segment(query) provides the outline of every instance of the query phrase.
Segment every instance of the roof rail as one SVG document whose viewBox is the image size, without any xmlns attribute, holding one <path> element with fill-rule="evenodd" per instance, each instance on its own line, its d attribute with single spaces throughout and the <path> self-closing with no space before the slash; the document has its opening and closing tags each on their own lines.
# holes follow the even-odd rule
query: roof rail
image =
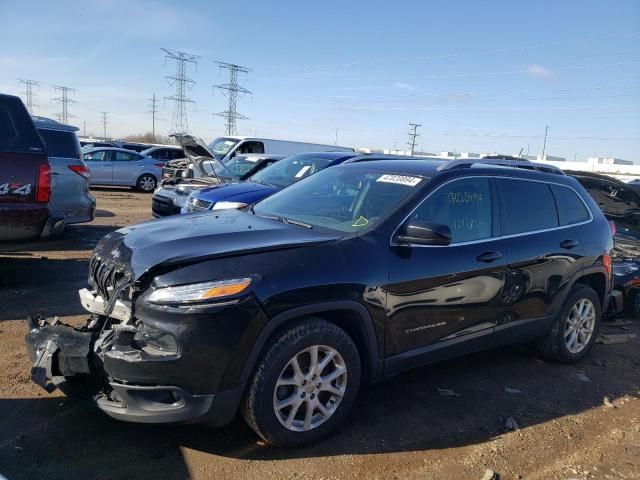
<svg viewBox="0 0 640 480">
<path fill-rule="evenodd" d="M 452 160 L 438 167 L 438 170 L 444 171 L 459 168 L 468 168 L 485 166 L 518 168 L 560 175 L 566 175 L 561 169 L 556 166 L 532 162 L 525 160 L 486 159 L 466 159 L 464 160 Z"/>
<path fill-rule="evenodd" d="M 350 159 L 346 163 L 354 163 L 370 161 L 381 160 L 438 160 L 442 161 L 443 159 L 435 157 L 425 157 L 405 155 L 401 155 L 378 153 L 361 153 Z"/>
</svg>

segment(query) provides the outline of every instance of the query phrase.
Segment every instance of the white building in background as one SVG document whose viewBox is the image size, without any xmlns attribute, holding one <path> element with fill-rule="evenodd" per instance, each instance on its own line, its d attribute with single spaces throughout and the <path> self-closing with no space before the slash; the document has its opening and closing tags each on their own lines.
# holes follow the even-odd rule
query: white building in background
<svg viewBox="0 0 640 480">
<path fill-rule="evenodd" d="M 634 161 L 627 160 L 611 157 L 589 157 L 586 162 L 593 165 L 634 165 Z"/>
</svg>

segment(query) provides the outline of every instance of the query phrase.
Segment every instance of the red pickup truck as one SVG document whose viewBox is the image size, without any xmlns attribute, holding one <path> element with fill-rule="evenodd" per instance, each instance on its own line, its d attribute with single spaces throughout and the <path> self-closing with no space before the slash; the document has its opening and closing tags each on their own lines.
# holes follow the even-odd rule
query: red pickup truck
<svg viewBox="0 0 640 480">
<path fill-rule="evenodd" d="M 48 237 L 57 233 L 64 228 L 64 218 L 51 215 L 49 204 L 52 186 L 52 172 L 47 152 L 28 112 L 19 97 L 0 94 L 0 240 L 16 240 L 41 236 Z"/>
</svg>

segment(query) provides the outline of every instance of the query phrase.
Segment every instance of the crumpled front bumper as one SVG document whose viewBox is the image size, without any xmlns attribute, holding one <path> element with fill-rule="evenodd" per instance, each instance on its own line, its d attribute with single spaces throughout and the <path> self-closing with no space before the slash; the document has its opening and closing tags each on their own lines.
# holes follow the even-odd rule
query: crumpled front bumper
<svg viewBox="0 0 640 480">
<path fill-rule="evenodd" d="M 103 343 L 106 335 L 111 335 L 115 344 L 132 337 L 132 326 L 124 326 L 114 332 L 100 335 L 100 331 L 86 328 L 76 328 L 60 323 L 56 318 L 48 320 L 37 317 L 28 317 L 29 332 L 26 337 L 27 349 L 32 362 L 31 377 L 34 382 L 50 393 L 57 388 L 70 397 L 89 402 L 113 418 L 125 421 L 145 423 L 168 423 L 201 421 L 220 427 L 233 419 L 244 390 L 240 387 L 215 394 L 192 394 L 179 386 L 171 385 L 143 385 L 127 383 L 113 378 L 105 371 L 102 357 L 96 353 L 96 342 Z"/>
</svg>

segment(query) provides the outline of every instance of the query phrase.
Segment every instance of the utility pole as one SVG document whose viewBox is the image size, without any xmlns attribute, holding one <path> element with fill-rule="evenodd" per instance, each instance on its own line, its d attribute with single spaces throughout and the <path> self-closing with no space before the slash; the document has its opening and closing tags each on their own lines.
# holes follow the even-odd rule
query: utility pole
<svg viewBox="0 0 640 480">
<path fill-rule="evenodd" d="M 336 127 L 335 134 L 335 146 L 337 146 L 338 142 L 338 130 Z"/>
<path fill-rule="evenodd" d="M 56 92 L 60 92 L 60 96 L 53 99 L 61 104 L 62 108 L 61 112 L 56 114 L 59 120 L 63 123 L 68 123 L 70 117 L 74 117 L 74 115 L 70 114 L 68 110 L 68 105 L 74 103 L 78 103 L 74 100 L 69 97 L 69 93 L 73 94 L 77 91 L 76 89 L 64 86 L 52 86 Z"/>
<path fill-rule="evenodd" d="M 83 136 L 86 137 L 86 121 L 87 120 L 83 121 Z"/>
<path fill-rule="evenodd" d="M 153 96 L 150 100 L 151 104 L 149 105 L 150 109 L 149 111 L 152 115 L 152 133 L 154 141 L 155 141 L 155 121 L 156 113 L 158 112 L 156 96 L 155 92 L 154 91 Z"/>
<path fill-rule="evenodd" d="M 540 160 L 544 161 L 545 159 L 546 146 L 547 138 L 548 131 L 550 127 L 549 126 L 545 126 L 545 133 L 543 146 L 542 159 Z"/>
<path fill-rule="evenodd" d="M 167 58 L 175 60 L 177 69 L 175 75 L 165 77 L 170 85 L 175 87 L 175 94 L 165 99 L 174 101 L 174 109 L 172 121 L 172 133 L 188 133 L 188 124 L 186 108 L 186 103 L 194 103 L 196 102 L 186 96 L 186 90 L 192 88 L 195 83 L 195 81 L 186 76 L 186 64 L 191 63 L 197 66 L 197 60 L 199 56 L 180 51 L 162 48 L 165 53 L 165 63 Z"/>
<path fill-rule="evenodd" d="M 226 119 L 226 135 L 234 135 L 237 133 L 236 120 L 246 120 L 248 118 L 238 113 L 236 108 L 237 104 L 237 99 L 239 95 L 250 94 L 251 92 L 238 84 L 237 76 L 238 72 L 247 73 L 251 70 L 239 65 L 217 61 L 216 62 L 221 69 L 228 69 L 230 74 L 229 83 L 225 84 L 214 85 L 215 88 L 225 91 L 229 98 L 228 110 L 214 114 L 220 116 Z"/>
<path fill-rule="evenodd" d="M 106 142 L 107 138 L 107 130 L 108 116 L 108 112 L 103 112 L 105 111 L 101 112 L 102 119 L 101 119 L 103 126 L 103 138 Z"/>
<path fill-rule="evenodd" d="M 421 124 L 419 124 L 411 123 L 410 121 L 409 125 L 410 129 L 409 134 L 409 139 L 408 145 L 410 148 L 410 155 L 413 156 L 414 154 L 416 139 L 419 135 L 417 132 L 417 128 L 421 126 Z"/>
<path fill-rule="evenodd" d="M 29 113 L 32 115 L 34 114 L 34 108 L 38 105 L 35 105 L 33 101 L 33 97 L 37 95 L 33 93 L 33 87 L 39 85 L 39 82 L 32 80 L 28 79 L 24 79 L 18 78 L 18 83 L 25 86 L 25 91 L 21 93 L 25 96 L 26 107 Z"/>
</svg>

